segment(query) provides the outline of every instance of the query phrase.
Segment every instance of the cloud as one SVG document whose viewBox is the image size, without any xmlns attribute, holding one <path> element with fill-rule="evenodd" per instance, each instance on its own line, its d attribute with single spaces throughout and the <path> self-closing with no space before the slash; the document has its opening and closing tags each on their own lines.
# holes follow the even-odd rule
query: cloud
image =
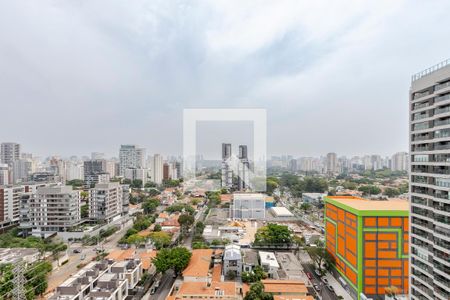
<svg viewBox="0 0 450 300">
<path fill-rule="evenodd" d="M 1 120 L 0 141 L 21 141 L 24 149 L 43 155 L 58 153 L 68 155 L 102 151 L 116 156 L 120 143 L 138 143 L 148 148 L 148 152 L 181 153 L 182 109 L 196 107 L 266 107 L 269 115 L 269 152 L 302 155 L 318 155 L 331 151 L 345 154 L 370 153 L 390 154 L 407 148 L 408 97 L 409 79 L 411 74 L 448 57 L 450 21 L 444 14 L 450 7 L 447 1 L 240 1 L 47 1 L 5 1 L 0 4 L 0 94 Z"/>
</svg>

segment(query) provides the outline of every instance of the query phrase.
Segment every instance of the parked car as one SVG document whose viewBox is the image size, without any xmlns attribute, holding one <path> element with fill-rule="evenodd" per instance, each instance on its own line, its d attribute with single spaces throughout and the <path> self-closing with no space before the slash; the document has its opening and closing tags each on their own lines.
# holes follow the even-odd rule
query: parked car
<svg viewBox="0 0 450 300">
<path fill-rule="evenodd" d="M 327 286 L 329 290 L 333 293 L 335 293 L 335 291 L 333 287 L 329 284 Z"/>
<path fill-rule="evenodd" d="M 326 279 L 328 278 L 323 277 L 322 280 L 327 286 L 329 283 L 330 282 Z"/>
<path fill-rule="evenodd" d="M 321 271 L 317 269 L 315 269 L 315 272 L 317 276 L 321 277 L 322 275 Z"/>
<path fill-rule="evenodd" d="M 321 288 L 320 285 L 316 284 L 314 284 L 314 287 L 316 291 L 320 292 Z"/>
<path fill-rule="evenodd" d="M 73 253 L 81 253 L 81 250 L 79 249 L 75 249 L 74 248 Z"/>
<path fill-rule="evenodd" d="M 310 272 L 306 272 L 307 277 L 311 280 L 313 279 L 313 277 L 311 273 Z"/>
</svg>

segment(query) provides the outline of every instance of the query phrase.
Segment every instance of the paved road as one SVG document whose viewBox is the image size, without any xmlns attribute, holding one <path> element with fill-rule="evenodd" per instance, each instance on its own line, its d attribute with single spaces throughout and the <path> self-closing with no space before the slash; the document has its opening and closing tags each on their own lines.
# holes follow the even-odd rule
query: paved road
<svg viewBox="0 0 450 300">
<path fill-rule="evenodd" d="M 315 274 L 314 270 L 314 266 L 311 264 L 302 264 L 303 267 L 305 271 L 310 273 L 313 275 L 313 279 L 311 281 L 314 286 L 315 284 L 320 286 L 320 292 L 317 294 L 324 300 L 334 300 L 338 299 L 337 295 L 329 290 L 324 284 L 320 278 Z M 314 290 L 316 293 L 318 292 Z"/>
<path fill-rule="evenodd" d="M 142 299 L 145 300 L 165 300 L 167 296 L 168 296 L 174 282 L 175 282 L 175 278 L 173 278 L 173 274 L 174 274 L 173 270 L 167 270 L 169 271 L 165 272 L 160 281 L 159 287 L 153 295 L 150 295 L 150 290 L 144 295 Z"/>
</svg>

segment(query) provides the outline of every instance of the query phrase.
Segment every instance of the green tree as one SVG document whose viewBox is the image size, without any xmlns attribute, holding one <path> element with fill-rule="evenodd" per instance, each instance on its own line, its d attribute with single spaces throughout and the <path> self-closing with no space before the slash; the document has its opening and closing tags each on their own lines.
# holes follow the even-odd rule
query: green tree
<svg viewBox="0 0 450 300">
<path fill-rule="evenodd" d="M 374 185 L 364 185 L 358 188 L 358 190 L 364 193 L 362 194 L 364 195 L 376 195 L 381 193 L 381 189 L 378 187 Z"/>
<path fill-rule="evenodd" d="M 161 204 L 160 203 L 158 199 L 153 198 L 148 200 L 147 199 L 144 203 L 143 201 L 142 207 L 145 214 L 151 214 L 155 212 L 157 207 Z"/>
<path fill-rule="evenodd" d="M 149 236 L 150 239 L 153 243 L 157 249 L 160 249 L 169 245 L 170 245 L 171 239 L 171 237 L 169 233 L 163 231 L 159 231 L 157 232 L 152 232 Z"/>
<path fill-rule="evenodd" d="M 80 206 L 80 210 L 81 218 L 88 218 L 89 216 L 89 205 L 87 204 Z"/>
<path fill-rule="evenodd" d="M 250 287 L 249 291 L 247 293 L 244 298 L 244 300 L 273 300 L 273 295 L 264 291 L 264 286 L 262 282 L 258 281 L 258 282 L 253 283 Z"/>
<path fill-rule="evenodd" d="M 311 204 L 307 203 L 302 203 L 300 207 L 304 212 L 305 210 L 305 212 L 310 210 L 311 208 Z"/>
<path fill-rule="evenodd" d="M 78 179 L 74 179 L 69 181 L 68 182 L 67 180 L 66 185 L 70 185 L 74 188 L 78 187 L 82 187 L 84 184 L 84 180 Z"/>
<path fill-rule="evenodd" d="M 157 184 L 153 182 L 149 181 L 150 182 L 146 182 L 144 186 L 146 188 L 158 187 L 157 186 Z"/>
<path fill-rule="evenodd" d="M 267 177 L 266 182 L 266 191 L 268 195 L 272 195 L 274 190 L 279 187 L 279 182 L 277 178 L 273 177 Z"/>
<path fill-rule="evenodd" d="M 255 244 L 266 245 L 291 245 L 293 240 L 293 233 L 289 230 L 288 226 L 270 223 L 266 226 L 259 228 L 255 236 Z"/>
<path fill-rule="evenodd" d="M 133 188 L 142 188 L 143 186 L 143 181 L 139 179 L 136 179 L 132 181 L 131 186 Z"/>
<path fill-rule="evenodd" d="M 130 244 L 135 245 L 136 249 L 137 248 L 145 242 L 145 238 L 137 234 L 133 234 L 127 238 L 127 243 Z"/>
<path fill-rule="evenodd" d="M 166 212 L 167 211 L 171 213 L 176 212 L 186 212 L 192 215 L 194 214 L 195 210 L 190 205 L 183 203 L 176 203 L 178 204 L 174 204 L 166 208 Z"/>
<path fill-rule="evenodd" d="M 241 277 L 242 281 L 246 283 L 251 283 L 259 281 L 268 277 L 266 271 L 265 273 L 261 266 L 257 266 L 250 272 L 242 272 Z"/>
<path fill-rule="evenodd" d="M 156 224 L 154 227 L 154 232 L 158 232 L 162 230 L 162 228 L 160 224 Z"/>
<path fill-rule="evenodd" d="M 172 249 L 165 248 L 161 249 L 153 260 L 153 264 L 155 265 L 157 272 L 163 273 L 170 269 L 174 270 L 177 275 L 186 268 L 189 263 L 192 254 L 187 248 L 183 247 L 170 248 Z"/>
<path fill-rule="evenodd" d="M 395 188 L 388 187 L 384 190 L 384 194 L 389 197 L 392 198 L 392 197 L 396 197 L 400 195 L 400 191 L 399 190 Z"/>
<path fill-rule="evenodd" d="M 193 224 L 195 220 L 193 216 L 188 214 L 183 214 L 179 216 L 178 221 L 181 227 L 181 232 L 183 232 L 183 234 L 186 234 L 188 230 Z"/>
<path fill-rule="evenodd" d="M 334 257 L 322 246 L 317 246 L 319 247 L 309 247 L 308 246 L 307 251 L 313 261 L 314 261 L 323 274 L 325 270 L 329 270 L 335 263 Z"/>
</svg>

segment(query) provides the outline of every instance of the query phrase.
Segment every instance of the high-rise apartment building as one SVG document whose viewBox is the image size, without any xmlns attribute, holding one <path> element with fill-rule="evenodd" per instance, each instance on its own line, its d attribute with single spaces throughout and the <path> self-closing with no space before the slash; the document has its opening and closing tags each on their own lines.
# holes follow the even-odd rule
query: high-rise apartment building
<svg viewBox="0 0 450 300">
<path fill-rule="evenodd" d="M 25 193 L 25 187 L 21 186 L 10 186 L 8 187 L 4 186 L 0 186 L 0 230 L 5 227 L 18 223 L 20 215 L 19 214 L 20 198 L 23 193 Z"/>
<path fill-rule="evenodd" d="M 408 156 L 407 152 L 398 152 L 393 155 L 391 161 L 391 169 L 394 171 L 407 171 L 408 169 Z"/>
<path fill-rule="evenodd" d="M 240 162 L 238 166 L 238 188 L 240 191 L 244 191 L 250 187 L 249 178 L 249 169 L 250 165 L 249 163 L 248 156 L 247 145 L 240 145 L 239 148 L 239 157 L 238 157 Z"/>
<path fill-rule="evenodd" d="M 81 218 L 80 215 L 80 191 L 74 191 L 71 186 L 53 186 L 51 187 L 42 187 L 38 188 L 35 196 L 28 199 L 28 203 L 25 207 L 29 210 L 28 215 L 27 226 L 32 227 L 32 234 L 37 236 L 46 237 L 50 236 L 55 232 L 62 232 L 67 231 L 79 224 Z"/>
<path fill-rule="evenodd" d="M 151 165 L 152 171 L 152 181 L 157 184 L 161 184 L 163 180 L 163 165 L 164 165 L 162 156 L 159 154 L 155 154 L 152 159 Z"/>
<path fill-rule="evenodd" d="M 370 200 L 348 196 L 324 197 L 325 207 L 326 249 L 335 259 L 334 273 L 346 287 L 353 299 L 384 299 L 386 289 L 393 286 L 397 287 L 397 294 L 407 294 L 409 286 L 408 281 L 409 269 L 408 265 L 409 247 L 409 205 L 407 200 Z"/>
<path fill-rule="evenodd" d="M 232 147 L 230 143 L 223 143 L 222 146 L 222 155 L 221 176 L 221 184 L 222 188 L 232 188 L 233 184 L 233 174 L 230 163 L 231 158 L 232 154 Z"/>
<path fill-rule="evenodd" d="M 119 175 L 124 176 L 126 169 L 141 169 L 145 168 L 145 149 L 139 147 L 135 145 L 121 145 L 119 153 Z"/>
<path fill-rule="evenodd" d="M 7 164 L 11 167 L 13 162 L 20 159 L 20 144 L 16 143 L 2 143 L 0 146 L 0 162 L 4 164 Z"/>
<path fill-rule="evenodd" d="M 104 183 L 109 182 L 110 176 L 106 169 L 107 165 L 107 164 L 106 160 L 102 159 L 97 159 L 95 160 L 90 160 L 84 161 L 84 180 L 86 185 L 90 186 L 99 183 Z"/>
<path fill-rule="evenodd" d="M 123 189 L 118 182 L 111 182 L 109 183 L 100 183 L 96 184 L 94 188 L 90 189 L 89 194 L 89 218 L 96 221 L 103 221 L 109 223 L 116 217 L 121 215 L 123 206 Z"/>
<path fill-rule="evenodd" d="M 10 184 L 9 175 L 9 171 L 10 169 L 8 165 L 6 164 L 0 164 L 0 186 L 3 185 L 8 185 Z"/>
<path fill-rule="evenodd" d="M 328 153 L 326 157 L 326 165 L 327 173 L 336 173 L 338 170 L 337 157 L 336 153 Z"/>
<path fill-rule="evenodd" d="M 450 299 L 450 194 L 450 82 L 450 59 L 412 76 L 412 81 L 410 89 L 410 174 L 411 231 L 411 299 L 438 299 L 445 300 Z"/>
</svg>

